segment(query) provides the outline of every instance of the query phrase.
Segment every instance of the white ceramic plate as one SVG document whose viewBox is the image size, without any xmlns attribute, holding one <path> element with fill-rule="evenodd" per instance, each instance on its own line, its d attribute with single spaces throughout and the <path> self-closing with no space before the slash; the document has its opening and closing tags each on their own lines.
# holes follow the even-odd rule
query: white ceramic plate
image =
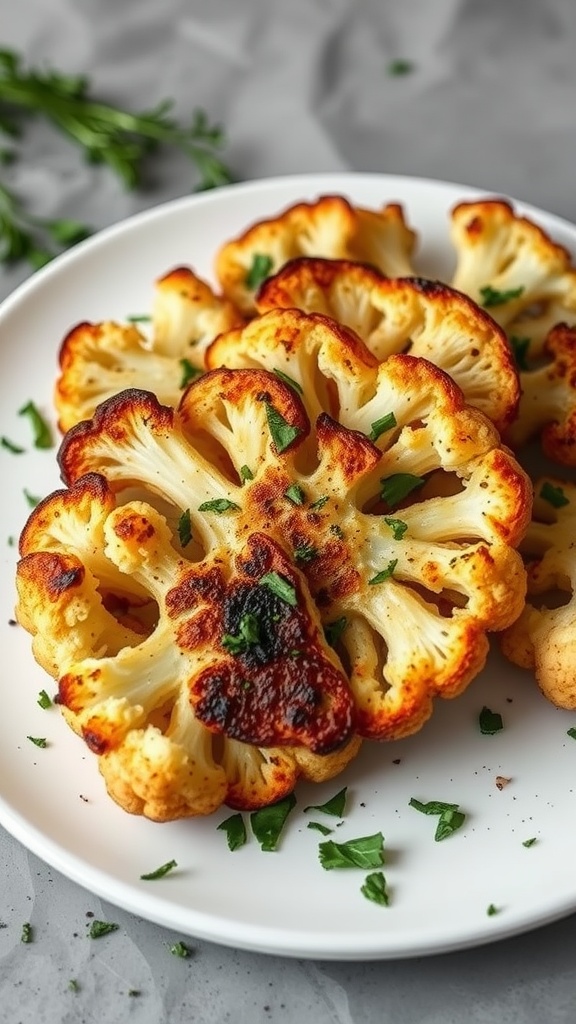
<svg viewBox="0 0 576 1024">
<path fill-rule="evenodd" d="M 23 488 L 42 496 L 58 484 L 54 452 L 28 452 L 18 457 L 0 449 L 2 489 L 0 604 L 2 711 L 0 718 L 0 821 L 16 838 L 65 875 L 113 903 L 185 934 L 248 949 L 312 958 L 371 959 L 420 955 L 477 945 L 533 928 L 576 909 L 576 829 L 576 742 L 566 734 L 576 716 L 555 710 L 541 697 L 531 676 L 512 669 L 497 654 L 464 696 L 451 703 L 439 703 L 431 722 L 416 736 L 397 744 L 369 745 L 346 773 L 328 786 L 302 786 L 279 851 L 263 854 L 255 840 L 231 854 L 217 825 L 227 814 L 161 826 L 126 815 L 107 798 L 94 758 L 53 709 L 43 711 L 37 704 L 38 691 L 54 686 L 32 660 L 28 634 L 8 622 L 13 613 L 15 550 L 7 540 L 17 536 L 28 513 Z M 318 175 L 250 183 L 171 203 L 107 230 L 39 272 L 5 303 L 0 314 L 0 434 L 29 445 L 29 430 L 17 411 L 30 398 L 49 413 L 59 342 L 76 321 L 118 318 L 148 310 L 154 278 L 184 262 L 209 278 L 215 247 L 261 216 L 273 214 L 294 201 L 338 192 L 368 206 L 399 200 L 420 237 L 418 270 L 433 277 L 450 272 L 447 212 L 458 200 L 477 194 L 464 187 L 422 180 L 368 175 Z M 319 833 L 307 829 L 303 806 L 322 802 L 347 784 L 349 811 L 333 837 L 340 841 L 382 830 L 388 851 L 385 872 L 392 897 L 388 909 L 369 902 L 360 894 L 363 871 L 323 871 L 318 859 Z M 408 807 L 411 796 L 459 803 L 467 816 L 464 828 L 442 843 L 433 842 L 435 821 Z M 563 244 L 576 249 L 576 228 L 538 211 L 527 210 Z M 503 715 L 505 730 L 494 736 L 480 735 L 477 718 L 484 703 Z M 178 870 L 156 882 L 140 881 L 140 875 L 171 859 L 178 861 Z M 27 735 L 47 737 L 46 750 L 30 744 Z M 512 780 L 502 791 L 494 782 L 499 774 Z"/>
</svg>

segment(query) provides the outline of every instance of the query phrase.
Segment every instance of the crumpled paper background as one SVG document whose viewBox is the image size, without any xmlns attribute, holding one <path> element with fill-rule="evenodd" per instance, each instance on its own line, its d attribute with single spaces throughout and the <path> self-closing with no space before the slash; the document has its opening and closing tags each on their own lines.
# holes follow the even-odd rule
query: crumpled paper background
<svg viewBox="0 0 576 1024">
<path fill-rule="evenodd" d="M 576 4 L 569 0 L 269 0 L 22 0 L 4 5 L 0 21 L 2 44 L 20 51 L 28 62 L 88 74 L 95 95 L 132 110 L 150 107 L 170 96 L 181 119 L 198 106 L 226 129 L 225 157 L 237 180 L 306 171 L 365 170 L 447 179 L 517 197 L 576 221 L 574 162 L 576 154 Z M 573 918 L 495 947 L 422 961 L 376 964 L 313 964 L 240 953 L 197 942 L 191 959 L 179 960 L 165 952 L 176 936 L 117 909 L 112 909 L 46 867 L 0 829 L 0 921 L 8 926 L 0 929 L 0 1021 L 23 1024 L 133 1021 L 142 1024 L 164 1021 L 203 1024 L 314 1021 L 318 1024 L 456 1024 L 573 1022 L 576 1002 L 576 972 L 573 959 L 576 922 Z M 18 149 L 22 158 L 1 177 L 39 216 L 71 216 L 99 228 L 191 189 L 194 172 L 184 157 L 169 151 L 148 164 L 146 188 L 128 194 L 106 168 L 87 167 L 79 153 L 52 130 L 32 120 Z M 114 945 L 95 947 L 84 939 L 88 913 L 120 922 L 121 933 Z M 0 297 L 8 294 L 29 272 L 23 266 L 0 271 Z M 28 946 L 19 942 L 19 926 L 30 919 L 39 940 Z M 396 58 L 412 62 L 412 73 L 393 77 L 387 69 Z M 79 992 L 68 990 L 69 978 L 79 979 Z"/>
</svg>

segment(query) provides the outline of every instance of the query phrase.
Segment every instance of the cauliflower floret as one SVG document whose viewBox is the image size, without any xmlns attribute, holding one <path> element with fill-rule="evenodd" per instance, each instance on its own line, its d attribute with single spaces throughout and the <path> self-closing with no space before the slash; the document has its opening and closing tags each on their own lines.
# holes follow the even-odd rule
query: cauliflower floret
<svg viewBox="0 0 576 1024">
<path fill-rule="evenodd" d="M 559 304 L 576 314 L 576 272 L 571 264 L 570 255 L 565 248 L 554 243 L 543 230 L 527 218 L 517 215 L 510 204 L 501 199 L 460 203 L 452 212 L 451 237 L 457 252 L 457 266 L 452 282 L 453 287 L 469 295 L 490 312 L 494 319 L 512 335 L 521 333 L 522 318 L 528 319 L 534 313 L 541 325 L 550 326 L 549 307 L 554 307 L 556 316 Z"/>
<path fill-rule="evenodd" d="M 535 671 L 538 683 L 545 696 L 558 707 L 576 710 L 576 677 L 574 671 L 576 656 L 576 559 L 574 541 L 576 526 L 576 484 L 549 477 L 542 477 L 535 484 L 534 517 L 521 547 L 527 559 L 528 593 L 526 606 L 519 618 L 502 636 L 502 647 L 505 655 L 516 664 Z"/>
<path fill-rule="evenodd" d="M 145 387 L 154 392 L 161 402 L 176 405 L 185 386 L 204 369 L 204 353 L 208 345 L 219 333 L 241 324 L 244 320 L 230 302 L 214 293 L 211 288 L 188 268 L 180 266 L 156 282 L 150 337 L 146 337 L 134 324 L 124 325 L 110 321 L 79 324 L 67 334 L 60 348 L 60 374 L 56 383 L 54 399 L 59 418 L 59 427 L 64 432 L 76 423 L 90 417 L 99 403 L 123 390 L 133 387 Z"/>
<path fill-rule="evenodd" d="M 323 196 L 315 202 L 296 204 L 275 217 L 257 222 L 240 236 L 222 246 L 217 255 L 216 273 L 224 294 L 246 315 L 253 315 L 256 310 L 255 295 L 263 281 L 290 260 L 299 256 L 313 256 L 370 262 L 384 273 L 395 276 L 412 274 L 410 261 L 415 242 L 415 233 L 406 225 L 401 207 L 391 203 L 377 212 L 355 207 L 341 196 Z"/>
<path fill-rule="evenodd" d="M 294 308 L 328 315 L 357 333 L 375 357 L 381 362 L 393 353 L 406 351 L 415 356 L 425 357 L 449 374 L 462 389 L 467 402 L 480 409 L 502 430 L 515 418 L 519 397 L 518 376 L 505 334 L 490 317 L 466 296 L 440 283 L 416 278 L 386 279 L 372 267 L 348 261 L 302 258 L 292 261 L 264 283 L 255 301 L 260 313 L 276 308 Z"/>
</svg>

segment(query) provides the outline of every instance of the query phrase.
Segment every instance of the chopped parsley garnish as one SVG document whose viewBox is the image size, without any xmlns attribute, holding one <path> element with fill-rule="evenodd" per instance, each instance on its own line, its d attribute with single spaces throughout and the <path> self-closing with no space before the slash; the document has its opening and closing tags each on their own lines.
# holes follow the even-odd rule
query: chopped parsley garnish
<svg viewBox="0 0 576 1024">
<path fill-rule="evenodd" d="M 389 62 L 387 69 L 388 74 L 395 77 L 402 76 L 412 73 L 414 66 L 413 62 L 402 58 L 398 58 Z"/>
<path fill-rule="evenodd" d="M 68 990 L 70 991 L 77 992 L 81 989 L 76 979 L 70 979 L 68 983 Z"/>
<path fill-rule="evenodd" d="M 360 891 L 370 901 L 383 906 L 389 906 L 389 895 L 387 890 L 387 886 L 384 874 L 380 871 L 368 874 Z"/>
<path fill-rule="evenodd" d="M 337 524 L 332 524 L 330 527 L 330 532 L 337 536 L 340 540 L 344 540 L 344 533 L 341 527 Z"/>
<path fill-rule="evenodd" d="M 222 637 L 221 644 L 230 654 L 235 655 L 244 653 L 251 647 L 257 645 L 260 641 L 260 632 L 258 620 L 254 614 L 250 613 L 245 613 L 240 620 L 238 634 L 225 633 Z"/>
<path fill-rule="evenodd" d="M 12 546 L 11 547 L 15 546 L 15 537 L 13 536 L 9 536 L 7 540 L 8 546 Z"/>
<path fill-rule="evenodd" d="M 269 255 L 265 254 L 255 253 L 253 259 L 252 264 L 246 275 L 245 280 L 246 287 L 252 291 L 256 291 L 267 277 L 268 277 L 273 266 L 273 260 Z"/>
<path fill-rule="evenodd" d="M 245 845 L 247 838 L 247 833 L 243 817 L 241 813 L 235 813 L 220 823 L 216 829 L 226 832 L 227 844 L 230 851 L 234 851 Z"/>
<path fill-rule="evenodd" d="M 49 425 L 40 412 L 33 401 L 29 401 L 20 409 L 18 414 L 24 416 L 28 417 L 33 431 L 33 442 L 35 447 L 41 449 L 47 449 L 53 447 L 53 442 L 51 430 Z"/>
<path fill-rule="evenodd" d="M 489 285 L 480 288 L 480 294 L 482 298 L 482 307 L 488 308 L 504 304 L 510 300 L 520 297 L 524 291 L 524 286 L 512 289 L 501 291 L 493 288 Z"/>
<path fill-rule="evenodd" d="M 37 702 L 39 706 L 43 709 L 47 709 L 51 707 L 53 702 L 49 695 L 45 689 L 44 689 L 39 692 Z"/>
<path fill-rule="evenodd" d="M 525 371 L 529 369 L 527 358 L 531 340 L 529 337 L 510 336 L 510 343 L 515 362 L 518 368 L 519 369 Z"/>
<path fill-rule="evenodd" d="M 270 852 L 275 850 L 289 814 L 296 805 L 296 800 L 293 794 L 289 795 L 278 802 L 251 813 L 250 820 L 252 830 L 263 851 Z"/>
<path fill-rule="evenodd" d="M 114 923 L 96 919 L 92 921 L 88 934 L 89 938 L 96 939 L 102 937 L 118 930 L 119 925 Z"/>
<path fill-rule="evenodd" d="M 39 504 L 42 499 L 39 497 L 34 495 L 25 488 L 23 490 L 24 496 L 28 504 L 31 508 L 35 508 Z"/>
<path fill-rule="evenodd" d="M 449 810 L 454 810 L 458 809 L 459 805 L 445 802 L 432 800 L 425 803 L 413 797 L 409 800 L 409 805 L 425 815 L 440 815 Z"/>
<path fill-rule="evenodd" d="M 392 577 L 398 562 L 398 559 L 393 559 L 388 564 L 386 568 L 377 573 L 375 576 L 368 580 L 369 585 L 375 585 L 380 584 Z"/>
<path fill-rule="evenodd" d="M 348 622 L 346 617 L 344 615 L 330 623 L 327 623 L 324 627 L 324 634 L 327 642 L 331 647 L 335 647 L 347 626 Z"/>
<path fill-rule="evenodd" d="M 182 941 L 179 941 L 169 946 L 169 950 L 171 954 L 180 958 L 186 958 L 190 956 L 191 952 L 190 948 Z"/>
<path fill-rule="evenodd" d="M 318 549 L 312 545 L 308 544 L 303 544 L 294 549 L 294 557 L 297 562 L 306 563 L 315 559 L 318 555 Z"/>
<path fill-rule="evenodd" d="M 202 370 L 192 364 L 190 360 L 186 358 L 181 358 L 179 362 L 182 372 L 179 388 L 183 389 L 192 381 L 202 374 Z"/>
<path fill-rule="evenodd" d="M 292 606 L 297 606 L 297 595 L 294 586 L 278 573 L 271 571 L 262 576 L 260 580 L 260 584 L 266 586 L 278 597 L 286 603 Z"/>
<path fill-rule="evenodd" d="M 384 521 L 391 529 L 395 540 L 401 540 L 409 526 L 407 523 L 398 518 L 386 516 L 383 517 Z"/>
<path fill-rule="evenodd" d="M 192 540 L 191 515 L 190 510 L 188 507 L 181 515 L 178 522 L 178 533 L 181 546 L 186 547 Z"/>
<path fill-rule="evenodd" d="M 304 808 L 304 812 L 317 811 L 341 818 L 344 814 L 346 801 L 347 787 L 345 787 L 322 805 L 310 805 Z"/>
<path fill-rule="evenodd" d="M 48 744 L 47 743 L 47 739 L 43 737 L 34 737 L 28 734 L 27 739 L 30 741 L 36 746 L 40 748 L 46 748 Z"/>
<path fill-rule="evenodd" d="M 488 905 L 487 910 L 486 912 L 488 916 L 493 916 L 498 913 L 498 908 L 492 903 Z"/>
<path fill-rule="evenodd" d="M 379 868 L 384 862 L 384 839 L 382 833 L 379 832 L 373 835 L 356 838 L 340 844 L 330 840 L 320 843 L 319 848 L 319 856 L 322 867 L 327 870 L 358 867 L 364 869 Z"/>
<path fill-rule="evenodd" d="M 203 503 L 198 507 L 198 511 L 203 512 L 211 511 L 218 514 L 222 514 L 228 511 L 239 511 L 240 506 L 228 499 L 213 499 Z"/>
<path fill-rule="evenodd" d="M 254 479 L 253 473 L 248 465 L 245 464 L 240 467 L 240 479 L 244 482 L 250 481 Z"/>
<path fill-rule="evenodd" d="M 292 484 L 285 490 L 284 494 L 294 505 L 303 505 L 306 497 L 303 488 L 298 484 Z"/>
<path fill-rule="evenodd" d="M 295 380 L 291 377 L 282 371 L 278 369 L 274 369 L 274 374 L 285 384 L 289 387 L 296 391 L 299 395 L 303 395 L 303 389 L 301 385 Z"/>
<path fill-rule="evenodd" d="M 22 925 L 21 938 L 21 942 L 27 944 L 31 943 L 33 940 L 33 933 L 31 924 L 27 922 Z"/>
<path fill-rule="evenodd" d="M 324 836 L 331 834 L 334 830 L 319 822 L 313 821 L 307 822 L 307 828 L 309 829 L 318 831 Z"/>
<path fill-rule="evenodd" d="M 493 735 L 503 729 L 503 722 L 502 717 L 498 712 L 494 712 L 484 705 L 479 715 L 479 722 L 480 732 L 484 735 Z"/>
<path fill-rule="evenodd" d="M 397 473 L 385 478 L 381 479 L 381 497 L 387 504 L 391 508 L 396 506 L 413 491 L 419 488 L 425 483 L 425 478 L 407 473 Z"/>
<path fill-rule="evenodd" d="M 537 838 L 536 837 L 532 837 L 522 842 L 522 845 L 527 848 L 529 848 L 536 844 L 537 840 Z"/>
<path fill-rule="evenodd" d="M 25 452 L 24 448 L 19 446 L 3 435 L 0 439 L 0 443 L 2 447 L 8 451 L 13 454 L 21 454 Z"/>
<path fill-rule="evenodd" d="M 381 435 L 397 425 L 395 414 L 391 412 L 378 419 L 371 424 L 371 430 L 368 436 L 371 441 L 376 442 Z"/>
<path fill-rule="evenodd" d="M 539 496 L 555 508 L 560 508 L 569 504 L 569 500 L 566 496 L 562 487 L 553 485 L 549 481 L 545 481 L 540 489 Z"/>
<path fill-rule="evenodd" d="M 567 730 L 567 735 L 574 739 L 576 739 L 576 727 L 572 727 Z"/>
<path fill-rule="evenodd" d="M 317 499 L 309 505 L 310 510 L 319 510 L 323 508 L 329 500 L 329 496 L 322 496 Z"/>
<path fill-rule="evenodd" d="M 141 874 L 140 879 L 143 880 L 156 880 L 162 878 L 175 868 L 178 866 L 176 860 L 170 860 L 149 873 Z"/>
<path fill-rule="evenodd" d="M 132 323 L 144 323 L 151 322 L 152 317 L 148 314 L 131 314 L 126 317 L 127 322 Z"/>
<path fill-rule="evenodd" d="M 268 425 L 274 444 L 278 453 L 285 451 L 300 433 L 300 428 L 293 426 L 267 401 L 265 407 Z"/>
<path fill-rule="evenodd" d="M 410 798 L 409 805 L 424 814 L 438 816 L 439 818 L 435 834 L 435 841 L 441 841 L 450 836 L 464 824 L 465 818 L 465 814 L 459 810 L 459 805 L 438 801 L 429 801 L 425 803 L 415 798 Z"/>
</svg>

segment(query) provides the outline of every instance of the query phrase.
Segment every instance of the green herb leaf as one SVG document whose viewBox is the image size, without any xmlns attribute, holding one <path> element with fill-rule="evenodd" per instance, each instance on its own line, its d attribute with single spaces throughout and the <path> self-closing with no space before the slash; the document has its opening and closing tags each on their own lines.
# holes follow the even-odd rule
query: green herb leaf
<svg viewBox="0 0 576 1024">
<path fill-rule="evenodd" d="M 70 979 L 68 983 L 68 988 L 70 991 L 77 992 L 81 989 L 76 979 Z"/>
<path fill-rule="evenodd" d="M 368 436 L 371 441 L 376 442 L 381 435 L 397 425 L 395 414 L 391 412 L 378 419 L 371 424 L 371 430 Z"/>
<path fill-rule="evenodd" d="M 324 626 L 324 634 L 328 644 L 332 647 L 336 646 L 348 624 L 348 619 L 344 616 L 343 616 Z"/>
<path fill-rule="evenodd" d="M 321 496 L 309 505 L 309 509 L 316 511 L 321 510 L 326 505 L 329 500 L 329 496 Z"/>
<path fill-rule="evenodd" d="M 384 839 L 382 833 L 379 832 L 373 835 L 356 838 L 340 844 L 330 840 L 320 843 L 319 848 L 319 856 L 322 867 L 327 870 L 356 867 L 367 869 L 380 867 L 384 862 Z"/>
<path fill-rule="evenodd" d="M 307 828 L 313 830 L 319 831 L 324 836 L 331 834 L 334 830 L 324 825 L 319 822 L 313 821 L 307 822 Z"/>
<path fill-rule="evenodd" d="M 294 557 L 297 562 L 303 563 L 307 563 L 315 559 L 318 555 L 318 549 L 312 545 L 308 544 L 304 544 L 294 549 Z"/>
<path fill-rule="evenodd" d="M 178 533 L 181 546 L 185 547 L 192 541 L 191 513 L 189 507 L 180 515 L 178 522 Z"/>
<path fill-rule="evenodd" d="M 253 257 L 252 263 L 250 268 L 246 275 L 245 280 L 246 287 L 251 291 L 257 291 L 260 286 L 269 275 L 273 265 L 273 259 L 267 254 L 256 253 Z"/>
<path fill-rule="evenodd" d="M 119 929 L 119 925 L 111 922 L 101 921 L 103 920 L 94 919 L 91 924 L 88 934 L 89 938 L 96 939 L 105 936 Z"/>
<path fill-rule="evenodd" d="M 227 818 L 218 825 L 217 829 L 226 832 L 227 844 L 230 851 L 234 851 L 242 847 L 247 842 L 247 833 L 243 817 L 241 813 L 236 813 Z"/>
<path fill-rule="evenodd" d="M 387 516 L 383 517 L 384 521 L 391 529 L 395 540 L 401 540 L 408 528 L 408 524 L 397 518 Z"/>
<path fill-rule="evenodd" d="M 126 317 L 127 322 L 136 324 L 139 323 L 146 323 L 151 322 L 152 318 L 149 314 L 131 314 Z"/>
<path fill-rule="evenodd" d="M 429 815 L 441 815 L 448 811 L 458 810 L 459 806 L 458 804 L 448 803 L 440 801 L 434 800 L 424 803 L 415 798 L 411 798 L 408 805 L 423 813 Z"/>
<path fill-rule="evenodd" d="M 191 954 L 191 950 L 183 941 L 179 941 L 169 946 L 169 950 L 171 954 L 180 958 L 188 958 Z"/>
<path fill-rule="evenodd" d="M 525 371 L 529 370 L 528 359 L 528 353 L 531 342 L 530 337 L 525 337 L 511 336 L 509 340 L 516 365 L 520 370 Z"/>
<path fill-rule="evenodd" d="M 180 383 L 179 385 L 180 389 L 186 388 L 189 383 L 202 375 L 202 370 L 192 364 L 190 360 L 186 358 L 181 358 L 179 362 L 182 372 Z"/>
<path fill-rule="evenodd" d="M 389 62 L 387 69 L 388 74 L 395 77 L 402 76 L 412 73 L 414 69 L 414 63 L 408 60 L 399 58 Z"/>
<path fill-rule="evenodd" d="M 347 787 L 345 787 L 323 804 L 319 805 L 310 805 L 304 808 L 304 812 L 317 811 L 324 813 L 340 818 L 344 816 L 347 792 Z"/>
<path fill-rule="evenodd" d="M 295 505 L 303 505 L 305 501 L 305 493 L 302 487 L 297 484 L 293 484 L 288 487 L 284 493 L 287 498 Z"/>
<path fill-rule="evenodd" d="M 553 485 L 549 481 L 545 481 L 542 485 L 539 493 L 541 498 L 557 509 L 565 506 L 570 503 L 562 487 Z"/>
<path fill-rule="evenodd" d="M 210 511 L 218 514 L 222 514 L 228 511 L 237 511 L 241 507 L 234 502 L 227 499 L 215 499 L 204 502 L 198 507 L 198 511 L 203 512 Z"/>
<path fill-rule="evenodd" d="M 434 838 L 438 842 L 443 840 L 449 837 L 463 825 L 465 821 L 465 814 L 457 809 L 448 809 L 443 811 L 439 818 Z"/>
<path fill-rule="evenodd" d="M 274 369 L 274 374 L 285 384 L 291 388 L 295 391 L 300 395 L 303 395 L 303 389 L 301 385 L 295 380 L 291 377 L 282 371 L 278 369 Z"/>
<path fill-rule="evenodd" d="M 527 848 L 531 847 L 537 843 L 537 839 L 536 837 L 532 837 L 522 842 L 522 845 Z"/>
<path fill-rule="evenodd" d="M 340 540 L 344 540 L 344 532 L 338 524 L 332 524 L 330 527 L 330 532 L 337 536 Z"/>
<path fill-rule="evenodd" d="M 39 411 L 34 402 L 30 401 L 19 410 L 19 414 L 28 418 L 30 422 L 33 432 L 33 442 L 35 447 L 39 449 L 48 449 L 53 446 L 53 442 L 51 430 L 47 422 Z"/>
<path fill-rule="evenodd" d="M 289 814 L 296 805 L 296 800 L 293 794 L 289 794 L 288 796 L 276 803 L 251 813 L 250 820 L 252 830 L 263 851 L 270 852 L 275 850 Z"/>
<path fill-rule="evenodd" d="M 385 906 L 389 906 L 389 895 L 387 890 L 387 886 L 384 874 L 380 871 L 368 874 L 361 888 L 361 893 L 369 900 L 379 905 Z"/>
<path fill-rule="evenodd" d="M 393 474 L 386 478 L 381 479 L 381 497 L 391 509 L 396 506 L 413 491 L 420 488 L 425 482 L 425 478 L 406 473 Z"/>
<path fill-rule="evenodd" d="M 493 916 L 498 913 L 498 908 L 492 903 L 488 905 L 487 910 L 486 912 L 488 916 Z"/>
<path fill-rule="evenodd" d="M 30 923 L 25 923 L 22 925 L 21 938 L 21 942 L 27 944 L 33 942 L 33 934 L 32 927 Z"/>
<path fill-rule="evenodd" d="M 49 695 L 45 689 L 44 689 L 39 692 L 37 701 L 38 705 L 43 709 L 47 709 L 51 707 L 53 703 Z"/>
<path fill-rule="evenodd" d="M 13 454 L 21 454 L 25 452 L 25 449 L 19 446 L 3 435 L 0 439 L 0 443 L 2 447 L 8 451 Z"/>
<path fill-rule="evenodd" d="M 254 479 L 254 475 L 248 465 L 245 464 L 240 467 L 240 479 L 244 482 L 250 481 Z"/>
<path fill-rule="evenodd" d="M 489 285 L 480 288 L 480 293 L 482 300 L 482 307 L 487 308 L 498 306 L 504 304 L 510 300 L 520 297 L 524 291 L 524 286 L 512 289 L 501 291 L 494 289 Z"/>
<path fill-rule="evenodd" d="M 76 220 L 69 218 L 61 218 L 45 222 L 46 226 L 54 240 L 64 247 L 69 247 L 75 245 L 84 240 L 91 234 L 90 229 L 84 224 Z"/>
<path fill-rule="evenodd" d="M 163 877 L 178 866 L 176 860 L 170 860 L 151 872 L 140 875 L 140 880 L 156 880 Z"/>
<path fill-rule="evenodd" d="M 574 739 L 576 739 L 576 727 L 572 727 L 567 730 L 567 735 Z"/>
<path fill-rule="evenodd" d="M 503 722 L 502 717 L 498 712 L 494 712 L 484 705 L 479 715 L 479 720 L 480 732 L 484 735 L 493 735 L 503 729 Z"/>
<path fill-rule="evenodd" d="M 278 453 L 281 453 L 287 449 L 300 434 L 300 428 L 290 425 L 287 421 L 270 403 L 266 402 L 265 406 L 268 424 L 269 429 L 275 446 Z"/>
<path fill-rule="evenodd" d="M 267 573 L 260 578 L 260 584 L 266 586 L 278 597 L 286 603 L 292 606 L 296 606 L 298 602 L 296 591 L 293 585 L 278 573 L 272 571 Z"/>
<path fill-rule="evenodd" d="M 48 744 L 47 743 L 47 739 L 43 737 L 34 737 L 28 734 L 27 739 L 31 742 L 36 746 L 40 748 L 46 748 Z"/>
<path fill-rule="evenodd" d="M 30 508 L 35 508 L 39 504 L 42 499 L 39 497 L 34 495 L 25 488 L 24 487 L 23 492 L 24 496 Z"/>
<path fill-rule="evenodd" d="M 380 584 L 392 577 L 398 562 L 398 559 L 393 559 L 388 563 L 387 567 L 378 573 L 372 578 L 368 580 L 369 585 L 375 585 Z"/>
<path fill-rule="evenodd" d="M 260 630 L 258 620 L 254 614 L 250 613 L 246 613 L 241 617 L 239 625 L 239 632 L 237 635 L 226 633 L 222 636 L 221 642 L 223 647 L 232 655 L 242 654 L 260 642 Z"/>
</svg>

